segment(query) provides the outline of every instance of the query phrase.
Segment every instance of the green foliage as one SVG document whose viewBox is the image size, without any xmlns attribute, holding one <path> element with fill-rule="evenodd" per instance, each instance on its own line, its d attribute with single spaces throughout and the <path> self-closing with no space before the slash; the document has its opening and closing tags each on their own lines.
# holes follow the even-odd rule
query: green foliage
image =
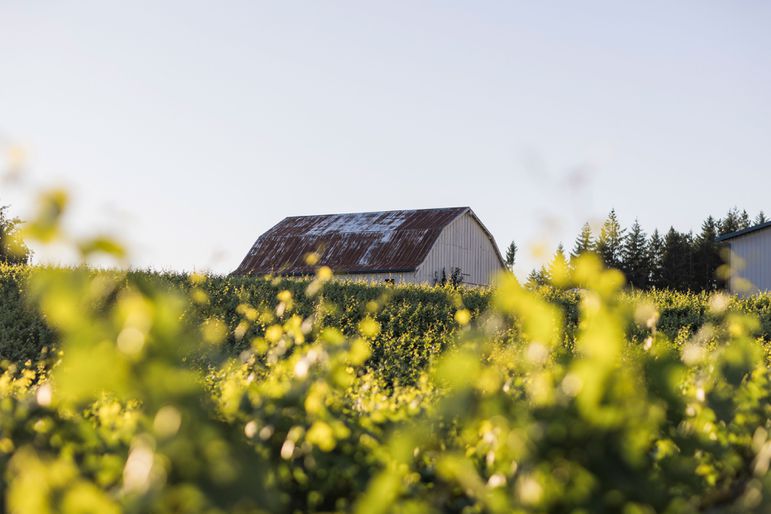
<svg viewBox="0 0 771 514">
<path fill-rule="evenodd" d="M 721 293 L 623 292 L 625 277 L 592 254 L 579 255 L 569 266 L 561 251 L 548 268 L 548 284 L 524 289 L 510 272 L 502 275 L 494 291 L 467 291 L 451 288 L 372 286 L 335 282 L 323 266 L 312 280 L 296 281 L 48 268 L 6 268 L 2 278 L 26 296 L 30 315 L 40 316 L 55 336 L 56 359 L 6 365 L 0 379 L 0 500 L 11 513 L 205 513 L 234 512 L 597 513 L 764 513 L 771 509 L 771 389 L 768 336 L 771 327 L 771 295 L 741 300 Z M 72 242 L 87 262 L 94 251 L 122 259 L 120 245 Z M 57 214 L 37 224 L 41 241 L 61 239 Z"/>
<path fill-rule="evenodd" d="M 336 281 L 326 284 L 318 296 L 308 297 L 306 292 L 311 282 L 306 280 L 191 275 L 180 273 L 160 273 L 141 271 L 125 273 L 91 270 L 90 275 L 93 280 L 114 280 L 121 288 L 136 283 L 163 290 L 175 291 L 192 300 L 185 306 L 184 318 L 193 323 L 200 323 L 215 317 L 226 326 L 226 336 L 216 358 L 236 355 L 249 348 L 253 338 L 262 336 L 277 317 L 275 310 L 278 294 L 285 290 L 291 293 L 293 310 L 304 318 L 315 316 L 323 325 L 336 327 L 348 335 L 357 333 L 359 324 L 366 316 L 373 316 L 381 326 L 381 333 L 367 366 L 391 382 L 414 381 L 433 355 L 442 352 L 459 326 L 453 317 L 461 305 L 474 317 L 486 308 L 490 296 L 486 290 L 447 287 L 370 285 L 365 283 Z M 57 350 L 55 334 L 38 311 L 22 299 L 29 276 L 47 268 L 0 266 L 0 327 L 0 358 L 20 364 L 27 360 L 38 361 L 45 349 Z M 258 313 L 254 322 L 245 326 L 242 314 L 246 309 Z"/>
<path fill-rule="evenodd" d="M 56 339 L 51 329 L 44 321 L 38 310 L 25 301 L 24 296 L 25 285 L 31 268 L 23 266 L 12 266 L 5 264 L 0 264 L 0 361 L 6 360 L 20 364 L 28 360 L 37 361 L 43 359 L 43 353 L 53 348 Z"/>
<path fill-rule="evenodd" d="M 441 353 L 454 338 L 459 327 L 453 316 L 461 305 L 476 319 L 486 311 L 491 297 L 489 290 L 407 285 L 397 287 L 353 282 L 334 281 L 326 284 L 319 296 L 309 297 L 305 294 L 311 282 L 306 280 L 211 276 L 137 271 L 117 275 L 110 271 L 91 271 L 92 279 L 112 277 L 124 286 L 130 282 L 146 284 L 158 289 L 175 290 L 190 299 L 183 314 L 186 320 L 196 324 L 214 318 L 221 320 L 227 330 L 224 342 L 214 358 L 221 359 L 239 354 L 249 348 L 253 338 L 262 336 L 275 318 L 277 295 L 283 291 L 291 292 L 294 311 L 305 318 L 316 315 L 321 324 L 337 328 L 347 335 L 356 334 L 361 320 L 372 314 L 380 326 L 381 334 L 373 344 L 373 354 L 365 366 L 388 383 L 414 383 L 433 356 Z M 24 300 L 25 285 L 31 273 L 43 268 L 0 265 L 0 359 L 22 364 L 26 361 L 52 360 L 58 351 L 57 338 L 38 310 Z M 621 293 L 632 300 L 652 303 L 660 313 L 659 330 L 674 340 L 682 326 L 694 332 L 713 320 L 709 317 L 708 294 L 655 290 L 643 293 Z M 771 302 L 767 294 L 745 299 L 730 297 L 729 305 L 736 310 L 757 316 L 761 323 L 759 336 L 771 340 Z M 571 320 L 575 320 L 580 298 L 572 291 L 546 289 L 541 291 L 567 311 Z M 557 253 L 549 266 L 544 266 L 533 288 L 548 284 L 554 263 L 563 262 Z M 243 314 L 248 308 L 259 314 L 254 323 L 243 325 Z"/>
<path fill-rule="evenodd" d="M 29 260 L 31 253 L 29 249 L 23 240 L 19 229 L 20 221 L 18 218 L 10 218 L 8 215 L 8 206 L 0 206 L 0 263 L 15 264 L 26 264 Z"/>
</svg>

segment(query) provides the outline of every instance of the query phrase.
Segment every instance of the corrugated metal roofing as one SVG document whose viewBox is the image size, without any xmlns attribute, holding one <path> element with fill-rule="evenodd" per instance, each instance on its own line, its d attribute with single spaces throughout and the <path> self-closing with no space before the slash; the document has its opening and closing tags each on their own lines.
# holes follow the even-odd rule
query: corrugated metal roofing
<svg viewBox="0 0 771 514">
<path fill-rule="evenodd" d="M 300 275 L 314 273 L 314 267 L 308 266 L 305 261 L 307 254 L 318 251 L 320 259 L 317 265 L 327 265 L 337 273 L 372 273 L 413 271 L 423 261 L 442 230 L 457 217 L 469 212 L 477 219 L 469 207 L 392 211 L 289 217 L 283 220 L 259 237 L 234 274 L 277 274 Z"/>
</svg>

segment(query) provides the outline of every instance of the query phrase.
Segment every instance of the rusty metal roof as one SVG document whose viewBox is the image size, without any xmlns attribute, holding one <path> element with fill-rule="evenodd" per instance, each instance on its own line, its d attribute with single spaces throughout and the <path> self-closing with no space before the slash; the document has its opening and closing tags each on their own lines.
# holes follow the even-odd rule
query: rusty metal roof
<svg viewBox="0 0 771 514">
<path fill-rule="evenodd" d="M 413 271 L 423 261 L 442 230 L 456 218 L 468 212 L 479 222 L 469 207 L 452 208 L 426 209 L 288 217 L 283 220 L 259 237 L 234 274 L 270 274 L 303 275 L 313 273 L 315 268 L 306 264 L 306 256 L 312 252 L 318 252 L 320 259 L 316 266 L 327 265 L 337 273 L 369 273 Z M 491 239 L 489 232 L 479 223 Z"/>
</svg>

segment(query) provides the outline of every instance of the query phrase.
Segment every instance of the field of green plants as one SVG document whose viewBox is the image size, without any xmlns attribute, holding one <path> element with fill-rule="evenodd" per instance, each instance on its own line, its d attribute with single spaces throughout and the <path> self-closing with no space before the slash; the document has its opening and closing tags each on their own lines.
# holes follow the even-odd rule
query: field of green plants
<svg viewBox="0 0 771 514">
<path fill-rule="evenodd" d="M 326 267 L 306 281 L 13 266 L 0 268 L 0 356 L 5 360 L 0 385 L 0 501 L 10 513 L 224 512 L 591 513 L 771 512 L 771 383 L 769 379 L 771 296 L 741 300 L 724 295 L 625 291 L 621 272 L 603 269 L 598 258 L 586 253 L 569 266 L 549 270 L 551 286 L 527 290 L 509 273 L 490 291 L 419 287 L 370 286 L 335 282 Z M 60 197 L 51 195 L 26 235 L 44 243 L 59 236 Z M 123 255 L 120 246 L 101 239 L 73 243 L 86 263 L 93 254 Z"/>
</svg>

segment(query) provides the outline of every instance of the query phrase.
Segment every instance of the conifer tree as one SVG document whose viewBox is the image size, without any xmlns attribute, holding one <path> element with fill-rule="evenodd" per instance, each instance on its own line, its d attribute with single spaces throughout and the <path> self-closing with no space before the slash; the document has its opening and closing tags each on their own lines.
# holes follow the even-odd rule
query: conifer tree
<svg viewBox="0 0 771 514">
<path fill-rule="evenodd" d="M 735 207 L 729 210 L 725 217 L 720 220 L 719 225 L 720 231 L 720 235 L 740 230 L 741 226 L 740 214 L 738 213 L 738 209 Z"/>
<path fill-rule="evenodd" d="M 568 276 L 568 271 L 569 269 L 568 260 L 565 253 L 564 247 L 561 242 L 557 248 L 553 257 L 549 264 L 548 271 L 548 280 L 554 285 L 558 287 L 563 287 Z"/>
<path fill-rule="evenodd" d="M 525 286 L 531 288 L 548 284 L 549 278 L 548 271 L 545 266 L 542 266 L 538 269 L 533 269 L 528 276 L 526 282 Z"/>
<path fill-rule="evenodd" d="M 588 222 L 583 225 L 580 233 L 575 242 L 571 255 L 571 259 L 575 258 L 584 253 L 595 251 L 595 243 L 590 224 Z"/>
<path fill-rule="evenodd" d="M 749 228 L 752 224 L 749 215 L 746 210 L 742 210 L 742 211 L 739 217 L 739 221 L 740 229 L 744 229 Z"/>
<path fill-rule="evenodd" d="M 650 268 L 649 282 L 650 286 L 655 287 L 660 289 L 665 287 L 663 274 L 662 261 L 664 250 L 664 242 L 657 229 L 655 229 L 648 244 L 648 248 Z"/>
<path fill-rule="evenodd" d="M 626 274 L 629 284 L 633 287 L 643 289 L 648 288 L 650 284 L 651 267 L 649 250 L 646 235 L 642 229 L 637 219 L 636 219 L 630 230 L 624 238 L 622 249 L 622 269 Z"/>
<path fill-rule="evenodd" d="M 555 252 L 553 259 L 558 259 L 567 262 L 567 260 L 565 252 L 564 245 L 560 242 Z"/>
<path fill-rule="evenodd" d="M 716 275 L 717 269 L 721 263 L 718 244 L 716 240 L 718 235 L 718 222 L 710 215 L 702 224 L 701 231 L 697 237 L 695 242 L 694 269 L 695 267 L 694 280 L 696 289 L 701 290 L 712 291 L 716 289 L 718 285 Z"/>
<path fill-rule="evenodd" d="M 509 245 L 506 250 L 505 261 L 506 266 L 513 271 L 514 266 L 516 258 L 517 246 L 513 240 Z"/>
<path fill-rule="evenodd" d="M 765 223 L 769 221 L 768 220 L 765 215 L 763 211 L 761 210 L 754 220 L 754 225 L 760 225 Z"/>
<path fill-rule="evenodd" d="M 664 239 L 664 245 L 662 257 L 662 285 L 667 288 L 684 291 L 694 289 L 693 270 L 693 260 L 691 240 L 692 238 L 690 234 L 681 234 L 671 226 Z"/>
<path fill-rule="evenodd" d="M 614 209 L 612 209 L 602 226 L 601 231 L 596 244 L 596 252 L 600 255 L 606 267 L 619 269 L 623 263 L 621 257 L 624 231 L 621 227 Z"/>
</svg>

